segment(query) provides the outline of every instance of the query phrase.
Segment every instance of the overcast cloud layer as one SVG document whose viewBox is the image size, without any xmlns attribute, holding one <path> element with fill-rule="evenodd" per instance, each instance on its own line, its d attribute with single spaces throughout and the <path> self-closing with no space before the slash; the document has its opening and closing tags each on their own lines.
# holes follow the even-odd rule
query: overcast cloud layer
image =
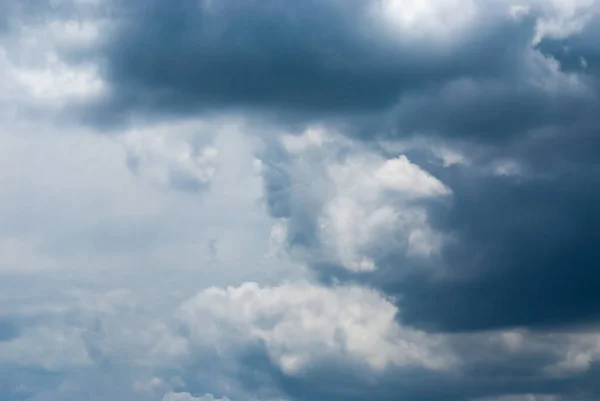
<svg viewBox="0 0 600 401">
<path fill-rule="evenodd" d="M 593 0 L 11 0 L 0 3 L 0 401 L 368 401 L 594 401 L 600 399 L 600 69 L 600 2 Z"/>
</svg>

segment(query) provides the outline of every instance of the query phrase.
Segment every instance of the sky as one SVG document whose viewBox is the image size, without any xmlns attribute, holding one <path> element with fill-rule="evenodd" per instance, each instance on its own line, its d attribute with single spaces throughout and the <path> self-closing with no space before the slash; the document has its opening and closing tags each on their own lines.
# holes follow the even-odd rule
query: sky
<svg viewBox="0 0 600 401">
<path fill-rule="evenodd" d="M 7 0 L 0 3 L 0 401 L 597 401 L 600 393 L 600 0 Z"/>
</svg>

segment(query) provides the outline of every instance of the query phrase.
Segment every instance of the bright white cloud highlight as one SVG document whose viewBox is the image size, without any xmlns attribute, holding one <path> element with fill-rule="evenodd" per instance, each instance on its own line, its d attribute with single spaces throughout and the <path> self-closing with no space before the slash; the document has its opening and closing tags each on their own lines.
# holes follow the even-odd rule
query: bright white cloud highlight
<svg viewBox="0 0 600 401">
<path fill-rule="evenodd" d="M 413 39 L 423 39 L 446 40 L 459 33 L 469 25 L 477 15 L 478 8 L 476 0 L 378 0 L 374 1 L 376 13 L 389 24 L 391 29 L 395 29 L 401 40 L 407 36 Z"/>
<path fill-rule="evenodd" d="M 361 363 L 378 372 L 390 366 L 403 367 L 420 367 L 437 370 L 447 368 L 452 362 L 452 358 L 440 345 L 440 340 L 436 337 L 398 325 L 395 319 L 397 309 L 393 304 L 374 291 L 359 287 L 339 287 L 329 288 L 301 282 L 273 287 L 262 287 L 256 283 L 246 283 L 238 287 L 212 288 L 202 292 L 182 305 L 178 316 L 190 329 L 194 338 L 201 343 L 228 341 L 248 341 L 259 340 L 265 343 L 269 356 L 286 374 L 297 375 L 317 364 L 333 361 L 340 363 Z"/>
<path fill-rule="evenodd" d="M 372 151 L 323 128 L 317 130 L 312 128 L 297 136 L 284 136 L 283 143 L 289 157 L 276 167 L 265 165 L 263 170 L 268 181 L 273 168 L 290 175 L 293 184 L 279 190 L 296 208 L 293 213 L 316 216 L 317 237 L 321 245 L 321 258 L 328 262 L 340 265 L 352 271 L 372 271 L 377 269 L 376 255 L 394 250 L 403 250 L 408 257 L 426 257 L 436 252 L 443 242 L 443 238 L 429 227 L 427 211 L 411 202 L 419 199 L 448 197 L 452 191 L 440 181 L 402 155 L 395 158 L 386 159 Z M 280 226 L 274 234 L 279 238 L 290 233 Z M 286 221 L 292 225 L 295 215 Z M 280 224 L 287 223 L 284 218 Z"/>
</svg>

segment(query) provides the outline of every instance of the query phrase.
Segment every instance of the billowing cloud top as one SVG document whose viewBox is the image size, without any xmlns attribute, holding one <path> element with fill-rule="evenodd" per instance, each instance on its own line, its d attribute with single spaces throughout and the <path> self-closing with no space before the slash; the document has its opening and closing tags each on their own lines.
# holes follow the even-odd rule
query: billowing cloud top
<svg viewBox="0 0 600 401">
<path fill-rule="evenodd" d="M 434 401 L 590 401 L 600 399 L 600 258 L 597 250 L 600 240 L 600 2 L 594 0 L 78 0 L 15 0 L 0 3 L 0 337 L 0 400 L 283 401 L 429 400 Z"/>
</svg>

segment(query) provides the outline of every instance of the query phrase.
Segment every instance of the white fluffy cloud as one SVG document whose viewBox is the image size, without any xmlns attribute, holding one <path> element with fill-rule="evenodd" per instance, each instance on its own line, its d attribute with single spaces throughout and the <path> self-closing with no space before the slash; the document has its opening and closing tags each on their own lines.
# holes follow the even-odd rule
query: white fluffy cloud
<svg viewBox="0 0 600 401">
<path fill-rule="evenodd" d="M 446 187 L 438 180 L 409 161 L 406 156 L 400 154 L 399 158 L 386 160 L 384 164 L 375 171 L 375 178 L 379 185 L 385 190 L 395 191 L 408 194 L 415 197 L 426 197 L 450 194 L 450 190 Z"/>
<path fill-rule="evenodd" d="M 423 367 L 430 369 L 444 369 L 452 363 L 452 358 L 440 345 L 439 338 L 398 325 L 395 319 L 397 310 L 394 305 L 374 291 L 359 287 L 342 287 L 328 288 L 301 282 L 274 287 L 262 287 L 255 283 L 246 283 L 239 287 L 229 287 L 225 289 L 212 288 L 202 292 L 182 305 L 179 314 L 180 319 L 187 324 L 197 341 L 209 343 L 223 339 L 223 330 L 239 333 L 240 338 L 236 336 L 229 341 L 259 340 L 264 342 L 270 357 L 286 374 L 296 375 L 310 369 L 315 365 L 337 361 L 337 363 L 356 362 L 363 364 L 376 371 L 381 371 L 390 366 Z"/>
<path fill-rule="evenodd" d="M 426 210 L 410 201 L 429 198 L 443 198 L 452 194 L 450 188 L 409 160 L 405 155 L 387 159 L 351 141 L 343 139 L 337 133 L 314 127 L 295 137 L 287 135 L 281 138 L 289 159 L 276 166 L 266 166 L 272 169 L 283 169 L 292 177 L 293 185 L 280 189 L 290 197 L 290 201 L 303 215 L 302 207 L 315 208 L 308 213 L 316 215 L 317 235 L 321 243 L 324 259 L 354 271 L 374 271 L 377 267 L 373 250 L 378 252 L 402 248 L 409 257 L 426 257 L 437 251 L 443 242 L 443 237 L 430 228 Z M 276 229 L 281 237 L 282 225 Z"/>
</svg>

